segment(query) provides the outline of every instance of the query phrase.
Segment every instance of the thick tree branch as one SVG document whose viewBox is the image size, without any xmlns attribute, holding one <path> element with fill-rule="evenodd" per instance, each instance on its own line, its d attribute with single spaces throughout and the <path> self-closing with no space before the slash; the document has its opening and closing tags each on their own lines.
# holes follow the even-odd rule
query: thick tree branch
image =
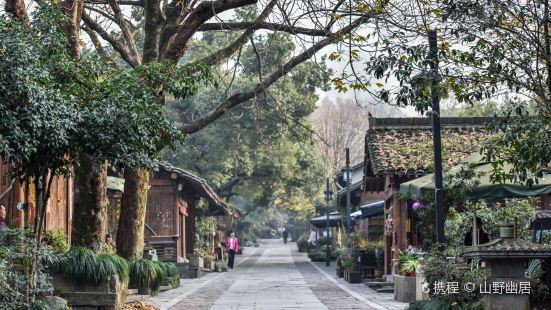
<svg viewBox="0 0 551 310">
<path fill-rule="evenodd" d="M 129 52 L 126 46 L 112 36 L 104 29 L 93 19 L 87 14 L 83 11 L 82 19 L 87 26 L 92 30 L 96 32 L 99 36 L 110 44 L 121 56 L 130 66 L 135 67 L 139 65 L 139 62 L 135 60 Z"/>
<path fill-rule="evenodd" d="M 5 5 L 5 11 L 10 14 L 11 14 L 16 18 L 21 19 L 25 25 L 29 26 L 29 21 L 27 11 L 25 5 L 24 0 L 6 0 Z"/>
<path fill-rule="evenodd" d="M 87 27 L 82 27 L 82 31 L 83 30 L 87 33 L 99 56 L 107 63 L 114 68 L 118 68 L 118 67 L 115 61 L 113 61 L 112 57 L 110 57 L 103 47 L 99 38 L 96 33 Z M 113 53 L 113 55 L 118 55 L 115 53 Z"/>
<path fill-rule="evenodd" d="M 163 9 L 166 20 L 162 27 L 161 34 L 159 41 L 159 53 L 164 54 L 171 41 L 173 37 L 176 33 L 179 25 L 185 17 L 190 13 L 192 9 L 192 5 L 190 5 L 189 1 L 174 0 L 170 3 Z"/>
<path fill-rule="evenodd" d="M 126 45 L 133 57 L 139 65 L 141 62 L 141 58 L 133 36 L 130 28 L 129 27 L 128 23 L 124 17 L 119 5 L 116 0 L 110 0 L 110 6 L 114 13 L 115 18 L 122 32 Z"/>
<path fill-rule="evenodd" d="M 181 130 L 182 134 L 190 134 L 200 130 L 226 113 L 232 108 L 244 102 L 253 98 L 258 94 L 263 92 L 280 78 L 288 73 L 295 67 L 310 58 L 321 49 L 335 42 L 335 40 L 349 33 L 370 19 L 370 15 L 359 18 L 349 25 L 331 35 L 316 43 L 306 50 L 294 57 L 286 63 L 278 70 L 274 72 L 253 88 L 247 91 L 234 94 L 228 98 L 217 107 L 191 123 L 182 125 Z"/>
<path fill-rule="evenodd" d="M 162 58 L 171 60 L 176 63 L 183 55 L 189 39 L 196 33 L 198 28 L 205 22 L 219 13 L 232 9 L 242 7 L 253 4 L 256 4 L 258 0 L 219 0 L 215 1 L 206 1 L 202 2 L 190 13 L 186 19 L 180 26 L 177 33 Z"/>
<path fill-rule="evenodd" d="M 161 2 L 160 0 L 145 0 L 145 5 L 144 9 L 145 17 L 145 35 L 143 49 L 143 62 L 146 63 L 158 60 L 159 58 L 159 43 L 161 28 L 164 21 L 162 17 L 162 13 L 160 8 Z"/>
<path fill-rule="evenodd" d="M 140 6 L 144 6 L 144 1 L 142 0 L 116 0 L 117 4 L 121 5 Z M 110 0 L 86 0 L 85 3 L 92 4 L 109 4 L 110 2 Z"/>
<path fill-rule="evenodd" d="M 228 46 L 213 53 L 197 61 L 209 65 L 214 65 L 219 63 L 223 60 L 226 59 L 241 48 L 247 41 L 250 36 L 254 33 L 255 29 L 251 28 L 246 30 L 243 34 Z M 264 21 L 271 13 L 274 7 L 278 0 L 272 0 L 268 4 L 260 15 L 259 15 L 254 23 L 260 23 Z"/>
<path fill-rule="evenodd" d="M 69 18 L 66 23 L 66 31 L 69 37 L 69 48 L 71 57 L 75 59 L 80 59 L 80 25 L 81 17 L 83 10 L 83 0 L 66 0 L 61 5 L 63 10 L 65 14 Z"/>
<path fill-rule="evenodd" d="M 302 27 L 295 27 L 282 24 L 266 22 L 258 22 L 234 22 L 212 23 L 206 23 L 200 26 L 197 31 L 206 31 L 229 30 L 238 30 L 247 29 L 256 30 L 263 29 L 275 31 L 286 32 L 292 34 L 300 34 L 314 36 L 326 36 L 329 32 L 324 30 L 318 29 L 314 29 Z"/>
</svg>

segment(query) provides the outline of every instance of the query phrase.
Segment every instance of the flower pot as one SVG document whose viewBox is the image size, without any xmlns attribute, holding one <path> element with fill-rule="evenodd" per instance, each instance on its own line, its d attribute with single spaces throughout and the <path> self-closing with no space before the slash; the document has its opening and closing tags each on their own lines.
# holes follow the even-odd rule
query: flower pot
<svg viewBox="0 0 551 310">
<path fill-rule="evenodd" d="M 340 278 L 342 278 L 344 275 L 344 270 L 341 268 L 336 268 L 336 275 Z"/>
<path fill-rule="evenodd" d="M 190 262 L 189 264 L 190 268 L 194 268 L 198 269 L 199 268 L 203 268 L 204 266 L 204 264 L 203 257 L 193 256 L 195 257 L 190 257 Z"/>
<path fill-rule="evenodd" d="M 399 275 L 394 275 L 394 299 L 401 302 L 405 302 L 410 303 L 416 301 L 416 277 L 411 277 Z"/>
<path fill-rule="evenodd" d="M 361 281 L 361 277 L 360 273 L 356 272 L 351 272 L 350 270 L 346 270 L 348 271 L 345 271 L 344 276 L 345 281 L 349 282 L 350 283 L 360 283 Z"/>
</svg>

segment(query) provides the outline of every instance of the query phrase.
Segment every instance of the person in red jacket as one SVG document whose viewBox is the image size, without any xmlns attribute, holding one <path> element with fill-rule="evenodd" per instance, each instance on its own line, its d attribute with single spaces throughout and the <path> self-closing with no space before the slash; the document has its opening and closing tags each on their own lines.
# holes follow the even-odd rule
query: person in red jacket
<svg viewBox="0 0 551 310">
<path fill-rule="evenodd" d="M 236 235 L 232 232 L 230 235 L 230 237 L 226 239 L 226 249 L 228 253 L 228 267 L 229 269 L 233 269 L 234 265 L 235 255 L 239 249 L 238 240 L 235 236 Z"/>
</svg>

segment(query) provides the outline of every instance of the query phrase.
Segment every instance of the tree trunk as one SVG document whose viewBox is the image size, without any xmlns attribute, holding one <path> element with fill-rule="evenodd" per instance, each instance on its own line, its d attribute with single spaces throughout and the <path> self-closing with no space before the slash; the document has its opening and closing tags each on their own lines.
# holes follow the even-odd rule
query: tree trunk
<svg viewBox="0 0 551 310">
<path fill-rule="evenodd" d="M 82 246 L 90 248 L 98 252 L 102 250 L 107 227 L 107 212 L 108 202 L 106 178 L 107 180 L 107 164 L 97 164 L 92 156 L 82 153 L 80 165 L 75 173 L 74 184 L 74 204 L 72 230 L 72 240 L 74 245 Z"/>
<path fill-rule="evenodd" d="M 146 169 L 135 169 L 125 168 L 125 180 L 124 193 L 122 200 L 121 209 L 117 234 L 117 253 L 121 256 L 127 259 L 135 259 L 142 258 L 144 245 L 144 231 L 147 202 L 149 186 L 150 172 Z"/>
</svg>

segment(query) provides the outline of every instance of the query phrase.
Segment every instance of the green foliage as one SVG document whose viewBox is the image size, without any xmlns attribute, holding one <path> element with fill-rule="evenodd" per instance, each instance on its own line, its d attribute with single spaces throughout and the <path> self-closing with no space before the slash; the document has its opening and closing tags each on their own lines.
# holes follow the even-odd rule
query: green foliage
<svg viewBox="0 0 551 310">
<path fill-rule="evenodd" d="M 308 248 L 308 245 L 307 236 L 303 235 L 297 240 L 297 247 L 299 252 L 306 252 Z"/>
<path fill-rule="evenodd" d="M 446 302 L 436 299 L 431 299 L 429 300 L 417 301 L 409 305 L 406 309 L 409 310 L 460 310 L 461 308 L 447 304 Z M 466 310 L 470 309 L 469 307 L 468 309 L 464 309 Z"/>
<path fill-rule="evenodd" d="M 482 176 L 481 172 L 477 172 L 475 166 L 469 163 L 465 163 L 454 169 L 445 172 L 443 180 L 444 188 L 444 213 L 446 216 L 446 235 L 451 237 L 446 239 L 449 246 L 456 247 L 464 243 L 460 240 L 466 231 L 464 223 L 460 213 L 464 211 L 465 204 L 467 200 L 467 193 L 480 184 L 476 179 Z M 415 224 L 418 232 L 423 239 L 426 247 L 429 248 L 436 243 L 435 236 L 436 218 L 433 200 L 434 193 L 428 193 L 421 197 L 401 197 L 411 202 L 415 200 L 423 201 L 425 204 L 414 212 Z"/>
<path fill-rule="evenodd" d="M 53 249 L 53 251 L 59 254 L 63 254 L 69 250 L 68 239 L 67 241 L 67 236 L 63 231 L 59 229 L 54 229 L 56 230 L 51 230 L 47 231 L 44 237 L 43 241 Z"/>
<path fill-rule="evenodd" d="M 407 252 L 403 251 L 405 252 L 400 251 L 398 259 L 396 263 L 396 268 L 398 272 L 402 275 L 404 275 L 408 276 L 416 272 L 416 269 L 419 265 L 419 259 L 417 255 Z"/>
<path fill-rule="evenodd" d="M 313 212 L 313 199 L 318 193 L 324 169 L 315 156 L 308 117 L 314 111 L 317 98 L 316 88 L 323 87 L 327 79 L 322 70 L 306 62 L 272 86 L 269 92 L 232 109 L 210 126 L 187 137 L 185 142 L 175 154 L 164 153 L 166 160 L 196 172 L 206 178 L 217 190 L 221 196 L 233 199 L 232 203 L 244 211 L 247 217 L 253 218 L 253 224 L 260 229 L 278 227 L 269 222 L 276 217 L 277 210 L 289 211 L 304 220 Z M 234 59 L 242 69 L 235 72 L 227 70 L 227 66 L 221 66 L 216 69 L 223 73 L 219 79 L 219 85 L 228 85 L 227 89 L 216 87 L 204 87 L 194 96 L 187 99 L 172 102 L 168 105 L 173 121 L 187 122 L 196 116 L 204 114 L 219 104 L 231 92 L 244 90 L 254 86 L 257 82 L 258 57 L 251 46 L 245 45 L 238 59 Z M 288 35 L 279 33 L 254 37 L 263 71 L 277 69 L 277 64 L 288 60 L 293 52 L 293 43 Z M 206 46 L 215 48 L 226 45 L 233 38 L 209 32 L 201 40 L 192 42 L 187 56 L 189 61 L 200 59 Z M 265 211 L 272 208 L 276 210 Z"/>
<path fill-rule="evenodd" d="M 2 309 L 11 310 L 45 309 L 45 305 L 40 299 L 53 293 L 53 288 L 50 275 L 48 273 L 48 268 L 57 258 L 56 254 L 48 246 L 36 243 L 36 238 L 29 231 L 14 229 L 3 229 L 0 233 L 0 304 Z"/>
<path fill-rule="evenodd" d="M 465 223 L 464 227 L 470 225 L 472 222 L 472 215 L 476 211 L 476 215 L 482 219 L 485 228 L 490 234 L 493 239 L 499 237 L 499 226 L 505 224 L 514 222 L 514 218 L 516 217 L 518 222 L 517 229 L 517 233 L 518 237 L 528 241 L 532 241 L 533 231 L 528 229 L 526 226 L 530 219 L 539 208 L 539 198 L 530 198 L 528 199 L 506 199 L 501 203 L 494 204 L 480 203 L 473 203 L 467 204 L 465 210 L 468 211 L 463 214 Z"/>
<path fill-rule="evenodd" d="M 203 216 L 201 217 L 197 217 L 197 221 L 196 228 L 197 234 L 202 237 L 209 237 L 215 234 L 216 233 L 217 225 L 217 219 L 216 217 L 208 216 Z"/>
<path fill-rule="evenodd" d="M 158 263 L 149 260 L 143 259 L 138 259 L 130 261 L 129 266 L 129 274 L 130 278 L 129 287 L 133 288 L 144 289 L 150 289 L 155 292 L 158 291 L 164 280 L 163 280 L 166 272 L 164 268 Z"/>
<path fill-rule="evenodd" d="M 59 260 L 51 268 L 52 272 L 60 275 L 66 279 L 79 284 L 99 284 L 108 281 L 112 276 L 117 275 L 122 282 L 127 282 L 129 277 L 129 267 L 126 260 L 114 254 L 103 254 L 99 255 L 87 248 L 81 247 L 73 247 L 70 251 L 60 256 Z"/>
<path fill-rule="evenodd" d="M 311 250 L 308 254 L 308 256 L 312 262 L 322 262 L 326 261 L 326 253 L 318 250 Z"/>
<path fill-rule="evenodd" d="M 465 283 L 478 283 L 486 279 L 486 275 L 482 269 L 472 269 L 463 263 L 465 262 L 458 251 L 453 258 L 443 256 L 437 250 L 433 250 L 426 258 L 426 263 L 422 269 L 422 273 L 429 287 L 431 298 L 438 301 L 434 304 L 442 303 L 454 307 L 448 309 L 482 309 L 481 304 L 481 297 L 480 292 L 475 291 L 469 292 L 460 289 L 458 294 L 434 294 L 434 287 L 435 283 L 440 283 L 457 282 L 459 288 L 463 288 Z M 424 308 L 412 308 L 415 309 L 426 309 Z"/>
</svg>

